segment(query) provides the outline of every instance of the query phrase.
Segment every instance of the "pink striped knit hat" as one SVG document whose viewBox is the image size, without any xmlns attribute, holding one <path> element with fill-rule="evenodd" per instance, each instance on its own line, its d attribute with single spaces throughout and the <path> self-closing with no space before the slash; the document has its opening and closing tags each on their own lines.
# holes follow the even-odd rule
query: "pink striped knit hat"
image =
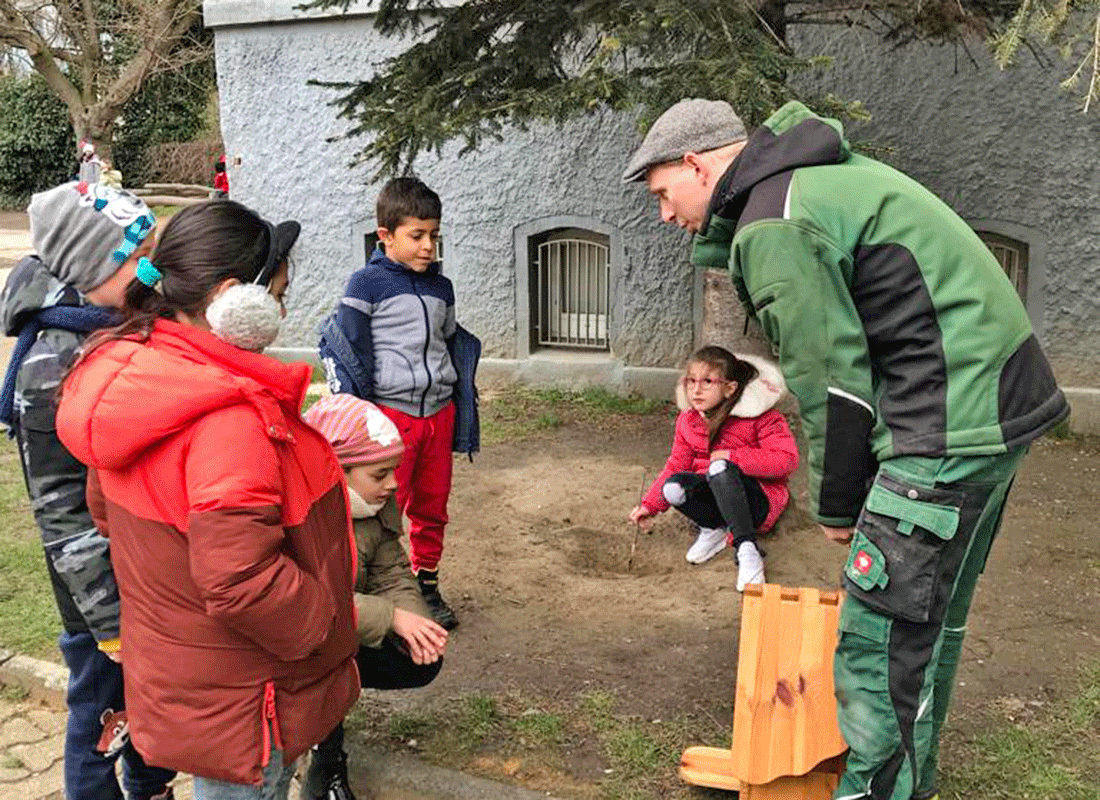
<svg viewBox="0 0 1100 800">
<path fill-rule="evenodd" d="M 346 468 L 385 460 L 403 454 L 404 446 L 396 425 L 374 404 L 349 394 L 336 394 L 320 398 L 303 416 L 304 420 L 316 429 L 330 442 L 341 465 Z"/>
</svg>

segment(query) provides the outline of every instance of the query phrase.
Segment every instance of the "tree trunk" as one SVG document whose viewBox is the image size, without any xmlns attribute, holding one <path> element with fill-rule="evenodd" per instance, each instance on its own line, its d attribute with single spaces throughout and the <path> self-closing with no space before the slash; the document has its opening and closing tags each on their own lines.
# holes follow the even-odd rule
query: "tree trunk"
<svg viewBox="0 0 1100 800">
<path fill-rule="evenodd" d="M 735 352 L 746 353 L 774 358 L 758 324 L 751 322 L 746 326 L 746 312 L 737 294 L 727 270 L 705 269 L 703 275 L 703 314 L 697 347 L 705 345 L 718 345 Z"/>
<path fill-rule="evenodd" d="M 114 126 L 120 110 L 107 108 L 99 104 L 82 109 L 80 115 L 71 115 L 74 132 L 78 158 L 81 140 L 90 142 L 96 147 L 96 153 L 102 161 L 110 163 L 114 168 L 118 166 L 114 164 L 112 143 Z"/>
</svg>

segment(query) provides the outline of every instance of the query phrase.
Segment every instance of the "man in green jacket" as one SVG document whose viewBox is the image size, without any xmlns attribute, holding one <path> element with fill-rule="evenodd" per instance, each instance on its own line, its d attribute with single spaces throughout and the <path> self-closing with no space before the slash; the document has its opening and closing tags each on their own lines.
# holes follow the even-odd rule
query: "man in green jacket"
<svg viewBox="0 0 1100 800">
<path fill-rule="evenodd" d="M 758 320 L 778 356 L 787 384 L 797 398 L 809 450 L 811 509 L 827 537 L 851 547 L 842 580 L 847 593 L 834 667 L 840 729 L 851 749 L 835 800 L 925 800 L 936 796 L 938 739 L 948 707 L 973 592 L 1001 519 L 1005 498 L 1030 442 L 1067 417 L 1069 408 L 1034 335 L 1025 308 L 994 256 L 964 221 L 924 187 L 885 164 L 852 153 L 838 121 L 818 117 L 797 101 L 784 105 L 750 136 L 728 103 L 694 99 L 675 104 L 654 123 L 623 175 L 624 182 L 644 181 L 658 200 L 662 219 L 695 233 L 692 260 L 699 267 L 728 268 L 747 312 Z"/>
</svg>

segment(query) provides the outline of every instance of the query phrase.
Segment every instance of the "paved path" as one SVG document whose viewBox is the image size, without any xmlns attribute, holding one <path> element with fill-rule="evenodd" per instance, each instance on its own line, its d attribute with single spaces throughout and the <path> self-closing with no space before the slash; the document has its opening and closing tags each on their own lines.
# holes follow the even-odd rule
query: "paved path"
<svg viewBox="0 0 1100 800">
<path fill-rule="evenodd" d="M 14 702 L 0 699 L 0 800 L 64 800 L 62 762 L 66 713 L 32 701 Z M 180 776 L 174 783 L 175 800 L 192 800 L 192 782 L 189 776 Z M 292 785 L 290 797 L 298 798 L 298 788 L 296 780 Z"/>
<path fill-rule="evenodd" d="M 28 703 L 16 703 L 0 700 L 0 800 L 33 800 L 55 796 L 62 785 L 62 764 L 61 759 L 66 713 L 49 709 L 44 706 Z"/>
<path fill-rule="evenodd" d="M 0 800 L 63 800 L 63 764 L 62 760 L 66 713 L 29 701 L 18 703 L 0 700 Z M 177 779 L 175 791 L 176 800 L 192 800 L 191 780 L 185 777 Z"/>
<path fill-rule="evenodd" d="M 5 212 L 0 215 L 0 267 L 10 267 L 30 250 L 30 236 L 26 215 Z"/>
<path fill-rule="evenodd" d="M 26 224 L 26 216 L 4 212 L 0 217 L 0 289 L 5 284 L 11 267 L 30 250 L 30 236 Z M 4 336 L 0 330 L 0 365 L 6 368 L 15 339 Z"/>
</svg>

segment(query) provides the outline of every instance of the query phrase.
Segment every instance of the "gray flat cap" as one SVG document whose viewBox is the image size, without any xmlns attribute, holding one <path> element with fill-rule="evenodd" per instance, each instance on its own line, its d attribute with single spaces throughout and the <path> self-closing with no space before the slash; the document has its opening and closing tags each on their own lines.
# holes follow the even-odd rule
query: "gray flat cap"
<svg viewBox="0 0 1100 800">
<path fill-rule="evenodd" d="M 743 122 L 727 102 L 701 99 L 686 99 L 678 102 L 665 111 L 651 126 L 642 143 L 632 156 L 621 180 L 628 183 L 644 180 L 649 169 L 655 165 L 680 159 L 686 152 L 703 152 L 747 139 L 747 133 Z"/>
</svg>

